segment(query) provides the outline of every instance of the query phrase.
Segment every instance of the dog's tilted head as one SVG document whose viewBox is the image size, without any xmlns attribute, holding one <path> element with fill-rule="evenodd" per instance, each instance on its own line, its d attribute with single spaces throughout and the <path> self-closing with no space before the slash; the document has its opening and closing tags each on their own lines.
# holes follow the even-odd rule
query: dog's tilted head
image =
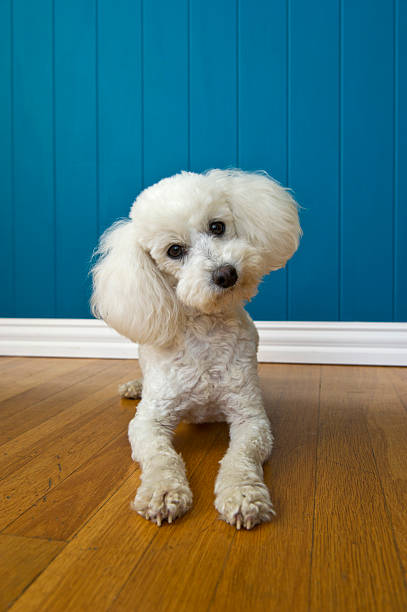
<svg viewBox="0 0 407 612">
<path fill-rule="evenodd" d="M 131 210 L 130 219 L 117 222 L 102 236 L 97 254 L 99 258 L 92 271 L 94 289 L 92 297 L 92 311 L 120 333 L 139 343 L 164 345 L 170 343 L 178 332 L 186 311 L 209 313 L 223 312 L 254 296 L 262 276 L 285 265 L 297 248 L 301 232 L 296 204 L 288 192 L 264 173 L 250 173 L 234 170 L 213 170 L 203 174 L 185 172 L 163 180 L 143 191 L 136 200 Z"/>
</svg>

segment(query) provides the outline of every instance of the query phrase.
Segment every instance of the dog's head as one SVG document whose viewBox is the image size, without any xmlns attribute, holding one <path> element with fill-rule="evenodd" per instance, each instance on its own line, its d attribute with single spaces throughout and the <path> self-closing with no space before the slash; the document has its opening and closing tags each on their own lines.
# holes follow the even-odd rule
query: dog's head
<svg viewBox="0 0 407 612">
<path fill-rule="evenodd" d="M 232 171 L 213 170 L 204 174 L 182 173 L 163 180 L 143 191 L 132 206 L 129 220 L 117 222 L 102 236 L 98 250 L 99 258 L 92 271 L 94 288 L 92 299 L 93 312 L 122 334 L 140 343 L 166 345 L 176 336 L 186 310 L 207 313 L 223 312 L 254 296 L 262 276 L 273 270 L 283 267 L 297 249 L 301 232 L 296 204 L 288 192 L 265 174 Z"/>
</svg>

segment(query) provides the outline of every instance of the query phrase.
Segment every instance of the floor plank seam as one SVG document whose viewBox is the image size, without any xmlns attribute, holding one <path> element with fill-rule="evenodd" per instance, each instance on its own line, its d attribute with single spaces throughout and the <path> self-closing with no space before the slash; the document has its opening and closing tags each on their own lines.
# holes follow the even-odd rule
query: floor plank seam
<svg viewBox="0 0 407 612">
<path fill-rule="evenodd" d="M 154 540 L 158 537 L 158 531 L 159 527 L 157 527 L 157 531 L 153 534 L 149 542 L 141 555 L 141 556 L 137 562 L 130 571 L 126 579 L 119 589 L 116 594 L 113 598 L 111 603 L 105 612 L 109 612 L 116 603 L 120 596 L 120 595 L 130 580 L 137 567 L 138 567 L 145 556 L 153 544 Z"/>
<path fill-rule="evenodd" d="M 97 410 L 89 413 L 86 418 L 81 424 L 80 427 L 82 427 L 86 425 L 96 417 L 101 415 L 104 411 L 109 409 L 116 400 L 116 395 L 110 397 L 104 400 L 100 405 Z M 1 477 L 0 478 L 0 482 L 7 479 L 10 476 L 22 468 L 23 466 L 21 466 Z M 24 467 L 29 464 L 40 456 L 40 454 L 33 457 L 27 461 L 24 465 Z M 60 438 L 63 432 L 61 432 L 55 436 L 55 441 Z M 58 414 L 45 421 L 49 421 L 53 418 L 56 418 L 60 415 Z M 80 415 L 78 418 L 74 420 L 71 424 L 80 419 Z M 25 432 L 20 435 L 23 436 L 27 433 Z M 18 441 L 18 435 L 14 440 Z M 8 444 L 11 441 L 4 443 L 4 445 Z M 71 405 L 68 409 L 72 408 Z M 2 444 L 0 447 L 0 453 L 1 449 Z M 41 424 L 37 426 L 41 427 Z"/>
<path fill-rule="evenodd" d="M 98 375 L 109 369 L 109 365 L 101 368 L 95 372 L 85 375 L 85 377 L 75 381 L 65 386 L 61 386 L 61 388 L 56 391 L 49 394 L 31 404 L 28 404 L 24 406 L 23 410 L 28 410 L 34 408 L 58 394 L 66 391 L 72 387 L 85 382 L 90 378 L 93 378 Z M 26 390 L 11 396 L 0 401 L 0 410 L 3 403 L 7 402 L 34 389 L 38 386 L 45 384 L 46 383 L 39 383 L 39 385 L 34 385 Z M 59 374 L 47 382 L 50 382 L 65 374 Z M 60 414 L 72 406 L 68 406 L 55 415 Z M 0 446 L 0 451 L 2 445 L 16 438 L 12 438 L 6 442 L 3 442 Z M 78 371 L 81 368 L 79 367 L 71 371 L 73 373 Z M 39 425 L 49 419 L 46 419 L 37 425 Z"/>
<path fill-rule="evenodd" d="M 127 426 L 117 435 L 111 439 L 106 443 L 96 452 L 88 458 L 76 468 L 69 474 L 50 489 L 50 492 L 56 490 L 63 483 L 72 476 L 78 471 L 87 463 L 92 459 L 98 455 L 109 445 L 116 441 L 127 430 Z M 15 518 L 0 531 L 0 534 L 3 534 L 5 530 L 9 528 L 25 514 L 38 504 L 45 497 L 42 495 L 36 499 L 34 503 L 27 508 L 20 514 Z M 125 481 L 118 486 L 109 498 L 116 493 L 119 488 L 123 485 Z M 67 540 L 61 540 L 64 542 L 69 542 L 70 538 Z M 94 514 L 100 509 L 99 508 Z M 131 473 L 129 477 L 132 475 Z"/>
<path fill-rule="evenodd" d="M 229 546 L 222 564 L 221 570 L 218 577 L 211 597 L 208 604 L 207 611 L 205 612 L 209 612 L 213 605 L 216 597 L 217 592 L 226 568 L 226 566 L 230 556 L 232 547 L 236 537 L 236 529 L 232 536 Z"/>
<path fill-rule="evenodd" d="M 59 373 L 53 376 L 52 376 L 45 382 L 34 383 L 33 386 L 29 387 L 23 391 L 17 393 L 0 401 L 0 409 L 2 403 L 9 401 L 25 394 L 31 391 L 36 388 L 56 380 L 61 377 L 67 375 L 63 373 Z M 39 403 L 68 388 L 78 383 L 73 383 L 68 385 L 68 386 L 48 395 L 37 402 L 24 407 L 24 409 L 30 408 Z M 76 372 L 82 368 L 81 364 L 78 367 L 68 371 L 68 374 Z M 48 367 L 44 367 L 44 371 L 42 370 L 32 375 L 35 376 L 46 371 Z M 103 370 L 106 368 L 102 368 L 102 372 Z M 94 374 L 90 376 L 96 376 Z"/>
<path fill-rule="evenodd" d="M 392 386 L 396 394 L 406 413 L 407 413 L 407 404 L 404 400 L 402 396 L 400 394 L 397 387 L 394 382 L 392 378 L 390 378 Z"/>
<path fill-rule="evenodd" d="M 318 397 L 317 427 L 317 434 L 316 438 L 314 459 L 315 463 L 314 470 L 314 487 L 313 504 L 312 521 L 311 544 L 310 556 L 309 571 L 308 600 L 308 611 L 311 611 L 311 601 L 312 579 L 313 553 L 314 545 L 315 523 L 316 501 L 316 494 L 318 483 L 318 459 L 319 449 L 320 427 L 320 414 L 321 400 L 322 378 L 322 366 L 320 366 L 320 375 Z"/>
<path fill-rule="evenodd" d="M 151 539 L 140 557 L 131 570 L 127 578 L 118 591 L 109 607 L 106 612 L 109 612 L 120 596 L 121 593 L 124 589 L 130 580 L 132 576 L 137 569 L 140 565 L 143 559 L 152 545 L 159 532 L 158 531 L 159 527 L 157 527 L 157 531 L 153 535 Z M 190 473 L 189 476 L 191 477 L 199 467 L 201 463 L 209 454 L 221 435 L 221 432 L 218 432 L 215 436 L 212 442 L 201 460 Z"/>
<path fill-rule="evenodd" d="M 206 612 L 210 611 L 214 603 L 218 589 L 224 574 L 226 567 L 228 561 L 231 553 L 232 546 L 235 540 L 236 536 L 236 529 L 233 534 L 229 546 L 222 565 L 221 570 L 217 579 L 212 596 L 208 604 L 207 610 Z"/>
<path fill-rule="evenodd" d="M 109 500 L 123 487 L 125 483 L 139 471 L 139 468 L 135 466 L 134 471 L 129 474 L 129 476 L 124 479 L 109 495 L 98 508 L 87 517 L 86 521 L 87 522 L 83 524 L 69 536 L 67 542 L 73 541 L 80 532 L 89 521 L 93 519 L 96 515 Z"/>
<path fill-rule="evenodd" d="M 134 474 L 134 472 L 128 476 L 111 496 L 109 496 L 93 515 L 86 520 L 72 537 L 72 538 L 67 541 L 62 541 L 64 546 L 49 562 L 46 567 L 43 568 L 23 590 L 16 599 L 15 598 L 9 607 L 16 603 L 21 596 L 25 593 L 44 572 L 48 570 L 54 561 L 56 561 L 60 554 L 61 554 L 65 551 L 66 547 L 70 545 L 78 536 L 82 530 L 106 504 L 113 496 Z M 9 534 L 16 538 L 21 536 L 14 536 L 14 534 Z M 58 540 L 50 540 L 56 542 Z"/>
<path fill-rule="evenodd" d="M 87 518 L 85 522 L 72 534 L 68 540 L 68 544 L 73 542 L 80 534 L 86 526 L 102 509 L 110 500 L 127 482 L 131 478 L 140 470 L 136 467 L 135 471 L 130 474 L 111 495 L 103 501 L 103 502 L 96 512 Z M 129 504 L 130 507 L 130 501 Z"/>
<path fill-rule="evenodd" d="M 40 577 L 48 568 L 50 564 L 54 562 L 59 555 L 65 550 L 65 546 L 56 553 L 54 557 L 52 557 L 47 565 L 34 576 L 28 584 L 24 586 L 22 590 L 16 598 L 15 598 L 8 604 L 6 609 L 9 610 L 13 605 L 17 603 L 24 594 Z"/>
<path fill-rule="evenodd" d="M 30 410 L 35 409 L 43 403 L 48 401 L 55 396 L 66 391 L 75 386 L 84 382 L 89 378 L 93 378 L 95 374 L 90 374 L 79 381 L 75 381 L 70 384 L 51 394 L 32 404 L 29 404 L 22 409 L 22 411 Z M 26 434 L 33 429 L 42 425 L 49 420 L 62 414 L 68 410 L 71 409 L 72 405 L 70 405 L 57 412 L 48 418 L 46 416 L 43 420 L 38 422 L 32 427 L 19 433 L 15 436 L 13 436 L 8 439 L 0 444 L 0 453 L 3 446 L 17 439 L 22 435 Z M 9 399 L 3 401 L 7 401 L 12 398 L 7 398 Z M 0 410 L 1 408 L 1 401 L 0 403 Z"/>
<path fill-rule="evenodd" d="M 34 536 L 26 536 L 22 534 L 4 533 L 3 534 L 3 530 L 0 534 L 0 538 L 4 536 L 4 537 L 8 537 L 12 538 L 30 540 L 36 540 L 46 542 L 53 542 L 63 544 L 65 545 L 69 542 L 66 540 L 64 540 L 53 538 Z"/>
<path fill-rule="evenodd" d="M 406 569 L 404 566 L 399 547 L 394 529 L 392 517 L 390 510 L 388 506 L 387 500 L 379 470 L 376 456 L 367 418 L 366 417 L 367 427 L 367 434 L 370 441 L 371 446 L 372 450 L 373 460 L 376 467 L 377 476 L 376 476 L 379 483 L 383 498 L 386 513 L 389 521 L 392 537 L 393 543 L 396 553 L 400 568 L 405 589 L 407 595 L 407 586 Z"/>
</svg>

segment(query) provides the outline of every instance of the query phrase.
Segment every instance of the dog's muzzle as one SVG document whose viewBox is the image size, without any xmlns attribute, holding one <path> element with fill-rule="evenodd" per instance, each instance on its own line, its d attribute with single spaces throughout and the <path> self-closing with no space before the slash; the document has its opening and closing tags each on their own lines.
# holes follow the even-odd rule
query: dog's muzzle
<svg viewBox="0 0 407 612">
<path fill-rule="evenodd" d="M 238 276 L 236 269 L 231 265 L 227 264 L 219 267 L 213 271 L 212 275 L 212 279 L 215 284 L 220 287 L 224 289 L 231 287 L 237 282 Z"/>
</svg>

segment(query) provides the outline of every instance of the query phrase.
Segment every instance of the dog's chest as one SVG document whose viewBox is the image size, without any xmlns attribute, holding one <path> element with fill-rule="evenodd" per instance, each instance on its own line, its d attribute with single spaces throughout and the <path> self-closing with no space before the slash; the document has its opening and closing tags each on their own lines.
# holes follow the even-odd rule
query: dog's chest
<svg viewBox="0 0 407 612">
<path fill-rule="evenodd" d="M 242 378 L 242 369 L 255 358 L 255 349 L 253 340 L 244 328 L 240 324 L 234 324 L 213 326 L 206 329 L 199 328 L 190 330 L 186 335 L 183 349 L 176 360 L 175 366 L 178 372 L 180 382 L 186 391 L 190 391 L 207 399 L 215 398 L 225 386 L 236 385 Z"/>
<path fill-rule="evenodd" d="M 174 398 L 179 406 L 188 405 L 198 407 L 221 401 L 225 394 L 232 392 L 237 393 L 246 385 L 249 378 L 256 370 L 256 333 L 253 326 L 248 319 L 238 319 L 228 322 L 201 319 L 194 325 L 187 326 L 186 330 L 176 349 L 158 352 L 145 346 L 141 354 L 144 377 L 145 394 L 154 399 L 161 397 Z"/>
</svg>

